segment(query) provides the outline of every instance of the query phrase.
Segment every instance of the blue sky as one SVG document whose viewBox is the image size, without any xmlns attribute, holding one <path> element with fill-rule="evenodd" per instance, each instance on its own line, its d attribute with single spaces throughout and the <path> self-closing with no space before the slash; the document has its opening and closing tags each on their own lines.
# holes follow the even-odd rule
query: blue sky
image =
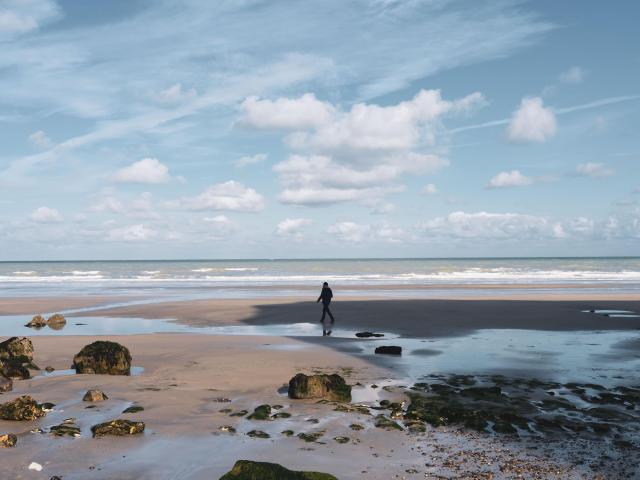
<svg viewBox="0 0 640 480">
<path fill-rule="evenodd" d="M 370 0 L 305 2 L 291 1 L 156 1 L 0 0 L 0 260 L 37 259 L 362 257 L 640 255 L 640 81 L 640 35 L 635 24 L 640 12 L 637 2 L 618 2 L 615 9 L 596 1 L 540 1 Z"/>
</svg>

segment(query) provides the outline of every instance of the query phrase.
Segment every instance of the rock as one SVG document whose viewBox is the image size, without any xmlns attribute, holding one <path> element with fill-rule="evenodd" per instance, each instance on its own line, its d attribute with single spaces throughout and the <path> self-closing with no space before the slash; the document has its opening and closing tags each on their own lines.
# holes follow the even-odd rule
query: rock
<svg viewBox="0 0 640 480">
<path fill-rule="evenodd" d="M 375 427 L 387 430 L 394 430 L 392 429 L 400 430 L 404 430 L 399 424 L 394 421 L 389 419 L 381 414 L 376 417 Z"/>
<path fill-rule="evenodd" d="M 220 431 L 226 433 L 236 433 L 236 429 L 232 426 L 228 425 L 223 425 L 219 427 L 219 429 Z"/>
<path fill-rule="evenodd" d="M 59 330 L 63 328 L 66 324 L 66 320 L 64 316 L 60 314 L 54 314 L 47 319 L 47 325 L 51 328 L 55 330 Z"/>
<path fill-rule="evenodd" d="M 399 346 L 380 346 L 375 349 L 375 354 L 399 355 L 403 354 L 402 353 L 402 348 Z"/>
<path fill-rule="evenodd" d="M 324 435 L 325 431 L 316 431 L 318 432 L 306 433 L 300 433 L 296 436 L 304 441 L 309 443 L 311 442 L 315 442 Z"/>
<path fill-rule="evenodd" d="M 325 374 L 313 375 L 309 376 L 300 373 L 296 375 L 289 381 L 288 396 L 294 399 L 307 399 L 318 398 L 330 401 L 347 402 L 351 402 L 351 388 L 340 375 L 335 374 L 329 375 Z"/>
<path fill-rule="evenodd" d="M 257 462 L 246 460 L 239 460 L 234 465 L 231 471 L 222 476 L 219 480 L 337 480 L 337 478 L 327 473 L 299 471 L 292 471 L 278 464 L 265 462 Z"/>
<path fill-rule="evenodd" d="M 0 361 L 12 360 L 18 362 L 27 363 L 32 361 L 34 349 L 31 340 L 25 337 L 20 338 L 16 337 L 12 337 L 7 340 L 0 343 Z"/>
<path fill-rule="evenodd" d="M 292 430 L 288 429 L 283 431 L 280 433 L 286 437 L 290 437 L 294 435 L 296 433 Z"/>
<path fill-rule="evenodd" d="M 65 436 L 76 437 L 81 437 L 81 431 L 79 427 L 72 423 L 63 422 L 62 424 L 50 427 L 50 434 L 54 436 L 61 437 Z"/>
<path fill-rule="evenodd" d="M 145 425 L 143 422 L 139 422 L 122 419 L 117 419 L 110 421 L 95 425 L 91 429 L 94 437 L 100 437 L 108 435 L 117 436 L 122 436 L 139 434 L 143 433 L 145 429 Z"/>
<path fill-rule="evenodd" d="M 42 315 L 35 315 L 25 326 L 30 328 L 34 328 L 38 329 L 43 328 L 48 323 Z"/>
<path fill-rule="evenodd" d="M 143 407 L 139 405 L 134 405 L 127 408 L 122 412 L 123 414 L 136 413 L 143 411 L 144 411 L 144 407 Z"/>
<path fill-rule="evenodd" d="M 17 441 L 17 436 L 14 434 L 9 433 L 9 434 L 0 435 L 0 448 L 8 448 L 13 447 L 16 445 Z"/>
<path fill-rule="evenodd" d="M 279 412 L 271 416 L 272 419 L 279 419 L 290 418 L 291 416 L 291 414 L 287 412 Z"/>
<path fill-rule="evenodd" d="M 343 436 L 338 436 L 333 438 L 333 440 L 337 442 L 337 443 L 344 444 L 349 442 L 351 440 L 347 437 Z"/>
<path fill-rule="evenodd" d="M 7 392 L 11 391 L 13 387 L 13 381 L 9 378 L 6 377 L 1 374 L 0 375 L 0 393 Z"/>
<path fill-rule="evenodd" d="M 252 430 L 247 433 L 248 437 L 256 438 L 260 438 L 264 439 L 271 438 L 269 434 L 263 431 L 257 430 Z"/>
<path fill-rule="evenodd" d="M 359 431 L 364 429 L 364 426 L 363 426 L 359 424 L 354 423 L 350 425 L 350 429 L 354 430 L 355 431 Z"/>
<path fill-rule="evenodd" d="M 125 347 L 115 342 L 107 341 L 97 341 L 84 347 L 74 358 L 72 368 L 75 368 L 77 374 L 99 374 L 122 375 L 130 375 L 131 365 L 131 356 L 129 350 Z"/>
<path fill-rule="evenodd" d="M 271 407 L 266 404 L 258 406 L 254 410 L 254 412 L 247 417 L 250 420 L 269 420 L 271 413 Z"/>
<path fill-rule="evenodd" d="M 88 390 L 85 394 L 83 398 L 83 401 L 88 402 L 97 402 L 104 401 L 108 399 L 108 396 L 103 392 L 99 390 L 97 390 L 91 389 L 93 390 Z"/>
<path fill-rule="evenodd" d="M 47 366 L 46 368 L 45 366 L 45 371 L 49 373 L 53 372 L 54 370 L 55 372 L 55 368 L 51 366 Z"/>
<path fill-rule="evenodd" d="M 23 365 L 22 362 L 14 360 L 5 360 L 4 362 L 0 361 L 0 371 L 2 375 L 7 378 L 30 379 L 31 375 L 27 367 L 28 366 Z"/>
<path fill-rule="evenodd" d="M 46 413 L 42 405 L 38 404 L 30 395 L 24 395 L 11 402 L 0 404 L 0 419 L 5 420 L 27 421 L 36 419 L 45 416 Z"/>
<path fill-rule="evenodd" d="M 366 332 L 359 332 L 355 334 L 356 337 L 361 338 L 368 338 L 375 337 L 379 338 L 380 337 L 384 337 L 384 334 L 368 332 L 369 331 L 364 331 Z"/>
</svg>

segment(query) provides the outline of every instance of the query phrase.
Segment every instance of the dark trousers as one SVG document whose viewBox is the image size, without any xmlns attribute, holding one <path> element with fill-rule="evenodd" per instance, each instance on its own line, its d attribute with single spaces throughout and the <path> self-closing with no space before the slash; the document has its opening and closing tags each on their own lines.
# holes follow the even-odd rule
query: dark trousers
<svg viewBox="0 0 640 480">
<path fill-rule="evenodd" d="M 322 323 L 325 319 L 327 313 L 331 319 L 332 324 L 334 322 L 334 318 L 329 308 L 329 304 L 327 303 L 323 303 L 323 309 L 321 321 Z"/>
</svg>

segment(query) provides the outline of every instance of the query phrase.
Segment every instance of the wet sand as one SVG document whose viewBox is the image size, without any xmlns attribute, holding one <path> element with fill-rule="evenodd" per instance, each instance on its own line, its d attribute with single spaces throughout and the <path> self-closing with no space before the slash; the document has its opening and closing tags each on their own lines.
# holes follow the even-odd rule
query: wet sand
<svg viewBox="0 0 640 480">
<path fill-rule="evenodd" d="M 576 437 L 565 441 L 542 441 L 475 433 L 454 427 L 428 428 L 425 436 L 374 428 L 373 415 L 334 412 L 333 406 L 309 401 L 293 401 L 277 391 L 297 372 L 341 373 L 354 386 L 354 400 L 374 405 L 382 398 L 394 401 L 407 400 L 399 390 L 372 389 L 371 384 L 392 385 L 404 379 L 398 371 L 366 357 L 351 354 L 344 339 L 180 334 L 148 334 L 107 337 L 128 346 L 133 356 L 133 366 L 144 368 L 141 374 L 128 377 L 71 374 L 15 381 L 14 391 L 0 395 L 0 403 L 28 393 L 41 402 L 57 403 L 56 409 L 35 422 L 0 422 L 0 433 L 18 433 L 18 447 L 0 450 L 0 478 L 49 478 L 56 474 L 65 479 L 215 479 L 227 472 L 237 459 L 274 461 L 294 469 L 326 471 L 342 479 L 435 478 L 592 478 L 623 478 L 639 460 L 634 452 Z M 606 301 L 577 299 L 549 300 L 404 300 L 351 298 L 335 301 L 334 310 L 339 323 L 360 330 L 394 332 L 409 337 L 443 337 L 468 334 L 479 329 L 521 329 L 558 331 L 627 330 L 632 336 L 640 326 L 640 319 L 603 317 L 579 312 L 591 308 L 640 310 L 639 300 Z M 293 298 L 273 300 L 197 300 L 136 305 L 85 312 L 81 315 L 163 318 L 194 326 L 229 325 L 259 325 L 314 322 L 321 311 L 315 303 Z M 60 372 L 69 368 L 74 354 L 99 336 L 34 336 L 35 363 L 43 368 L 50 365 Z M 105 304 L 104 298 L 78 299 L 0 300 L 0 311 L 32 313 L 34 305 L 44 311 Z M 145 421 L 147 429 L 142 437 L 92 439 L 89 430 L 93 424 L 118 417 Z M 220 409 L 250 410 L 263 403 L 282 405 L 292 418 L 262 422 L 231 416 Z M 36 427 L 47 428 L 73 416 L 82 430 L 81 438 L 57 438 L 28 432 Z M 81 397 L 89 388 L 103 389 L 110 399 L 89 410 Z M 281 432 L 287 428 L 299 433 L 324 432 L 317 442 L 307 443 L 295 436 L 287 438 Z M 245 434 L 255 428 L 271 434 L 269 439 L 250 438 Z M 142 405 L 146 410 L 135 414 L 120 414 L 131 404 Z M 41 474 L 26 470 L 32 460 L 44 466 Z M 235 435 L 219 431 L 222 425 L 234 426 Z M 365 426 L 360 432 L 349 429 L 351 422 Z M 339 445 L 333 438 L 347 436 L 350 442 Z M 629 340 L 628 349 L 640 348 L 637 341 Z"/>
</svg>

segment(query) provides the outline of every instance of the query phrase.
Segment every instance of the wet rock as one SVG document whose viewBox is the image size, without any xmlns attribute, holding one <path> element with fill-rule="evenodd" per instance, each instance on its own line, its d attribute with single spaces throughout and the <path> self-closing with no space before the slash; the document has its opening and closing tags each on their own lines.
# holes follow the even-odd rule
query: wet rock
<svg viewBox="0 0 640 480">
<path fill-rule="evenodd" d="M 0 361 L 5 361 L 9 360 L 24 363 L 30 363 L 33 359 L 34 348 L 31 340 L 25 337 L 20 338 L 18 337 L 12 337 L 0 343 Z"/>
<path fill-rule="evenodd" d="M 27 421 L 33 420 L 45 416 L 46 413 L 42 405 L 38 404 L 30 395 L 24 395 L 10 402 L 0 404 L 0 419 L 4 420 Z"/>
<path fill-rule="evenodd" d="M 396 355 L 401 355 L 402 353 L 402 348 L 399 346 L 380 346 L 375 349 L 375 354 Z"/>
<path fill-rule="evenodd" d="M 294 471 L 287 469 L 279 464 L 263 462 L 257 462 L 245 460 L 239 460 L 234 465 L 231 471 L 222 476 L 219 480 L 337 480 L 337 478 L 327 473 L 298 471 Z"/>
<path fill-rule="evenodd" d="M 226 433 L 236 433 L 236 429 L 232 426 L 227 425 L 223 425 L 219 427 L 219 431 Z"/>
<path fill-rule="evenodd" d="M 285 430 L 280 433 L 286 437 L 290 437 L 294 435 L 296 433 L 292 430 Z"/>
<path fill-rule="evenodd" d="M 425 433 L 426 431 L 426 426 L 424 422 L 417 420 L 412 420 L 408 419 L 403 421 L 404 426 L 406 427 L 409 432 L 414 433 Z"/>
<path fill-rule="evenodd" d="M 290 380 L 288 390 L 288 397 L 295 399 L 307 399 L 318 398 L 331 401 L 344 402 L 351 402 L 351 388 L 340 375 L 334 374 L 329 375 L 325 374 L 311 375 L 309 376 L 301 373 L 296 375 Z"/>
<path fill-rule="evenodd" d="M 57 437 L 62 437 L 67 436 L 76 438 L 81 436 L 81 432 L 80 428 L 75 425 L 75 419 L 68 419 L 70 420 L 65 420 L 62 424 L 50 427 L 50 434 Z"/>
<path fill-rule="evenodd" d="M 123 419 L 117 419 L 111 421 L 98 424 L 90 428 L 94 437 L 100 437 L 108 435 L 115 436 L 119 436 L 134 435 L 143 433 L 145 429 L 145 425 L 144 422 L 140 422 Z"/>
<path fill-rule="evenodd" d="M 355 431 L 359 431 L 364 429 L 364 425 L 354 423 L 349 426 L 351 430 Z"/>
<path fill-rule="evenodd" d="M 234 417 L 243 417 L 248 414 L 248 411 L 246 410 L 241 410 L 237 411 L 232 413 L 231 412 L 229 416 Z"/>
<path fill-rule="evenodd" d="M 143 407 L 139 405 L 134 405 L 125 409 L 122 413 L 125 414 L 137 413 L 143 411 L 144 411 L 144 407 Z"/>
<path fill-rule="evenodd" d="M 403 430 L 403 428 L 396 422 L 388 418 L 381 414 L 375 417 L 375 426 L 382 429 L 389 430 Z"/>
<path fill-rule="evenodd" d="M 45 327 L 47 323 L 45 318 L 41 315 L 36 315 L 24 326 L 31 328 L 39 329 Z"/>
<path fill-rule="evenodd" d="M 81 374 L 98 374 L 121 375 L 130 375 L 131 363 L 132 359 L 129 350 L 125 347 L 115 342 L 107 341 L 97 341 L 84 347 L 74 358 L 72 368 L 76 368 L 76 373 Z"/>
<path fill-rule="evenodd" d="M 0 448 L 7 448 L 14 447 L 17 443 L 17 436 L 14 434 L 9 433 L 9 434 L 0 435 Z"/>
<path fill-rule="evenodd" d="M 337 443 L 344 444 L 349 442 L 350 441 L 349 437 L 342 436 L 338 436 L 333 438 L 333 440 L 337 442 Z"/>
<path fill-rule="evenodd" d="M 374 333 L 366 331 L 367 332 L 359 332 L 355 334 L 356 337 L 361 338 L 369 338 L 374 337 L 378 338 L 380 337 L 384 337 L 384 334 L 376 333 Z"/>
<path fill-rule="evenodd" d="M 8 359 L 10 360 L 0 361 L 0 374 L 6 378 L 21 379 L 30 379 L 31 375 L 26 365 L 19 361 L 12 359 Z"/>
<path fill-rule="evenodd" d="M 0 393 L 7 392 L 11 391 L 13 387 L 13 383 L 12 379 L 8 378 L 1 374 L 0 375 Z"/>
<path fill-rule="evenodd" d="M 51 366 L 47 366 L 46 368 L 45 366 L 45 371 L 49 373 L 53 372 L 54 370 L 55 372 L 55 368 Z"/>
<path fill-rule="evenodd" d="M 291 414 L 287 412 L 279 412 L 271 416 L 272 419 L 277 419 L 290 418 L 291 416 Z"/>
<path fill-rule="evenodd" d="M 83 398 L 83 401 L 88 402 L 99 402 L 104 401 L 108 399 L 108 397 L 105 393 L 100 390 L 91 389 L 93 390 L 88 390 L 85 394 Z"/>
<path fill-rule="evenodd" d="M 66 324 L 66 320 L 64 316 L 61 314 L 54 314 L 47 319 L 47 325 L 51 328 L 55 330 L 59 330 L 63 328 Z"/>
<path fill-rule="evenodd" d="M 316 431 L 318 432 L 304 433 L 300 433 L 296 436 L 304 441 L 309 443 L 311 442 L 315 442 L 324 435 L 324 431 Z"/>
<path fill-rule="evenodd" d="M 255 408 L 253 413 L 250 414 L 247 418 L 250 420 L 270 420 L 271 412 L 271 407 L 267 404 L 263 404 Z"/>
<path fill-rule="evenodd" d="M 252 430 L 247 433 L 248 437 L 265 439 L 270 438 L 269 434 L 263 431 L 259 430 Z"/>
<path fill-rule="evenodd" d="M 369 407 L 365 405 L 357 405 L 344 403 L 342 404 L 338 404 L 334 409 L 334 411 L 349 413 L 358 413 L 368 415 L 370 415 Z"/>
</svg>

